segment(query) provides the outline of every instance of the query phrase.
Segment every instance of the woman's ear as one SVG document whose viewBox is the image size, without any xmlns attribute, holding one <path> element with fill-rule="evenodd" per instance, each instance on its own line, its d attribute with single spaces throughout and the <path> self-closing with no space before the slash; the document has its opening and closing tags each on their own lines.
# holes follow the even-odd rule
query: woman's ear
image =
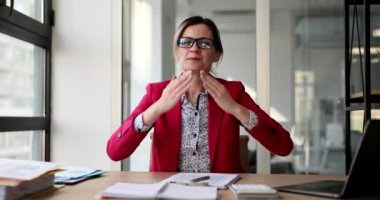
<svg viewBox="0 0 380 200">
<path fill-rule="evenodd" d="M 220 52 L 216 52 L 214 62 L 218 62 L 221 56 L 221 53 Z"/>
</svg>

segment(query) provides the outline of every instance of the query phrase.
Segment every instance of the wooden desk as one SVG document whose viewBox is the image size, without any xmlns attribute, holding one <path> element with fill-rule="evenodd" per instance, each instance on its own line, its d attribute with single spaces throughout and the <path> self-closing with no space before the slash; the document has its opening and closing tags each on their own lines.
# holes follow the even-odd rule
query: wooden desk
<svg viewBox="0 0 380 200">
<path fill-rule="evenodd" d="M 56 190 L 47 192 L 46 193 L 27 199 L 49 199 L 58 200 L 79 199 L 83 200 L 90 199 L 95 199 L 96 195 L 107 187 L 117 182 L 151 183 L 159 181 L 172 175 L 175 173 L 161 173 L 139 172 L 107 172 L 101 177 L 92 179 L 73 185 L 68 185 Z M 275 175 L 241 174 L 241 178 L 237 183 L 260 183 L 269 185 L 274 187 L 284 185 L 329 179 L 340 180 L 345 180 L 347 176 L 336 176 L 314 175 L 295 175 L 281 174 Z M 324 199 L 319 197 L 302 195 L 281 192 L 279 199 L 286 200 Z M 228 190 L 219 190 L 219 199 L 226 200 L 234 199 L 232 192 Z"/>
</svg>

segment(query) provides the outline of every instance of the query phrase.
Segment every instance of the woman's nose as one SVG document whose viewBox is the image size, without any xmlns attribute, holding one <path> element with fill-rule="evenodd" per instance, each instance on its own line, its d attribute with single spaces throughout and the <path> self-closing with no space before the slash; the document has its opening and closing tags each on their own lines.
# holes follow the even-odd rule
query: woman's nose
<svg viewBox="0 0 380 200">
<path fill-rule="evenodd" d="M 193 51 L 199 51 L 200 50 L 198 46 L 197 41 L 194 41 L 193 45 L 190 47 L 190 50 Z"/>
</svg>

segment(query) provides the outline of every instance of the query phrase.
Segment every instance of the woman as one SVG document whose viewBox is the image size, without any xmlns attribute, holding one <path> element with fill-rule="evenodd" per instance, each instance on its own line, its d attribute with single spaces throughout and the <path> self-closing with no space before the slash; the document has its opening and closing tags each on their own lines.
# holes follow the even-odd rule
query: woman
<svg viewBox="0 0 380 200">
<path fill-rule="evenodd" d="M 228 81 L 213 77 L 210 73 L 212 64 L 219 61 L 223 53 L 223 49 L 218 28 L 210 19 L 195 16 L 187 19 L 179 26 L 174 37 L 173 46 L 173 53 L 183 72 L 178 77 L 174 77 L 170 80 L 157 83 L 148 84 L 146 88 L 147 92 L 137 107 L 110 138 L 107 147 L 107 153 L 112 160 L 119 160 L 129 157 L 147 134 L 150 129 L 154 126 L 154 134 L 152 146 L 152 159 L 150 171 L 185 172 L 227 172 L 231 173 L 242 172 L 239 155 L 239 126 L 241 125 L 259 142 L 275 155 L 286 156 L 292 151 L 293 144 L 287 131 L 263 111 L 258 106 L 246 92 L 242 83 L 237 81 Z"/>
</svg>

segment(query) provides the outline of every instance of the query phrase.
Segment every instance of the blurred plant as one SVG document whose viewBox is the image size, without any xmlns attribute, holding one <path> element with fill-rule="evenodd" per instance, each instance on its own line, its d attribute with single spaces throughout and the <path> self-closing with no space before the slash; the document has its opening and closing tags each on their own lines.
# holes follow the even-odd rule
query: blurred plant
<svg viewBox="0 0 380 200">
<path fill-rule="evenodd" d="M 378 49 L 377 52 L 378 57 L 380 58 L 380 49 Z"/>
</svg>

